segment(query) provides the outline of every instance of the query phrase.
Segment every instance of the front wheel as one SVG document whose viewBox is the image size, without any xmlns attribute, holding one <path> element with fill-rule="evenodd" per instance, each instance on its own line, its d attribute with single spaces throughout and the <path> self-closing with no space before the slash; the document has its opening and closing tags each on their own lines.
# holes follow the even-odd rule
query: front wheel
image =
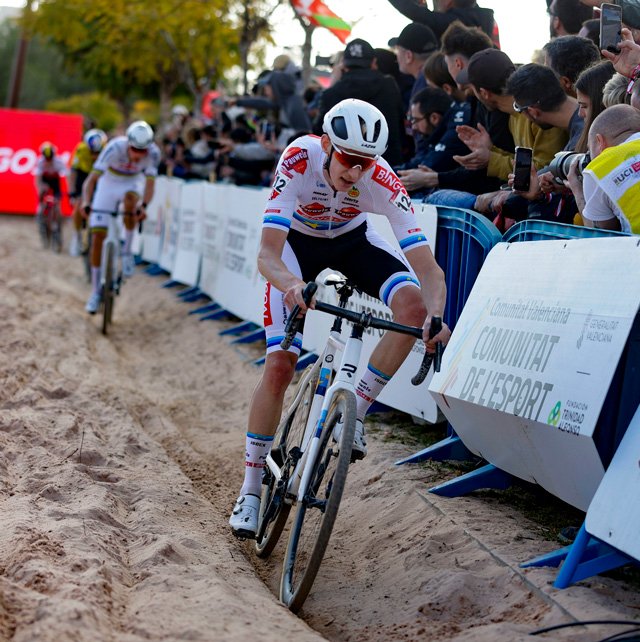
<svg viewBox="0 0 640 642">
<path fill-rule="evenodd" d="M 270 555 L 278 541 L 287 521 L 291 505 L 285 502 L 286 488 L 298 458 L 290 452 L 294 448 L 300 450 L 318 379 L 319 367 L 311 364 L 303 374 L 295 391 L 293 405 L 286 411 L 274 437 L 274 445 L 270 455 L 281 467 L 283 475 L 279 483 L 269 469 L 265 468 L 258 526 L 258 531 L 255 544 L 255 550 L 258 557 L 265 558 Z"/>
<path fill-rule="evenodd" d="M 112 319 L 112 314 L 115 297 L 113 278 L 115 266 L 114 264 L 115 256 L 114 247 L 112 243 L 108 243 L 105 249 L 103 271 L 104 269 L 104 284 L 102 292 L 103 306 L 103 312 L 102 333 L 106 336 L 108 327 Z"/>
<path fill-rule="evenodd" d="M 291 530 L 283 565 L 280 590 L 280 599 L 294 613 L 299 611 L 310 591 L 323 558 L 333 529 L 345 484 L 354 439 L 356 416 L 356 401 L 354 392 L 340 390 L 335 395 L 331 403 L 321 438 L 320 448 L 313 466 L 309 487 L 303 500 L 298 504 Z M 333 431 L 337 422 L 343 420 L 343 427 L 339 447 L 333 440 Z"/>
</svg>

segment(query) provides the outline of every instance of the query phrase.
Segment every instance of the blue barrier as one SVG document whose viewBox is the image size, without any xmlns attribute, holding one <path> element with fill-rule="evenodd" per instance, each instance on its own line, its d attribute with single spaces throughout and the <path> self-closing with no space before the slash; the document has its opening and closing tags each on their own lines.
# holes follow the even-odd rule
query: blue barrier
<svg viewBox="0 0 640 642">
<path fill-rule="evenodd" d="M 539 240 L 553 240 L 591 238 L 619 236 L 630 236 L 627 234 L 603 229 L 572 225 L 553 222 L 530 219 L 518 223 L 513 226 L 503 235 L 502 240 L 506 242 L 534 241 Z"/>
</svg>

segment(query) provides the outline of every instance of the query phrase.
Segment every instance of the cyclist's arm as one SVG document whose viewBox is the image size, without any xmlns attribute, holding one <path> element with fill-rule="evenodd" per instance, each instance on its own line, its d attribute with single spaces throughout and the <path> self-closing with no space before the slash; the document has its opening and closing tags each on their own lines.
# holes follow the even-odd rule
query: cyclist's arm
<svg viewBox="0 0 640 642">
<path fill-rule="evenodd" d="M 146 209 L 146 205 L 152 200 L 154 194 L 155 188 L 155 182 L 154 177 L 148 175 L 145 179 L 145 183 L 142 200 L 142 204 Z"/>
<path fill-rule="evenodd" d="M 430 323 L 433 316 L 443 317 L 446 303 L 446 286 L 444 273 L 435 260 L 430 248 L 426 246 L 419 246 L 405 252 L 406 257 L 420 282 L 423 301 L 427 309 L 427 317 L 423 325 L 425 342 L 427 342 Z M 435 342 L 441 342 L 446 345 L 450 336 L 450 329 L 443 322 L 443 327 L 440 333 L 429 342 L 429 348 L 435 348 Z"/>
<path fill-rule="evenodd" d="M 285 303 L 290 311 L 297 303 L 304 312 L 307 308 L 301 295 L 306 283 L 289 271 L 282 259 L 282 254 L 287 235 L 287 232 L 272 228 L 263 228 L 258 258 L 258 267 L 260 272 L 270 283 L 284 294 Z"/>
<path fill-rule="evenodd" d="M 82 192 L 82 208 L 89 206 L 92 200 L 96 185 L 98 180 L 100 176 L 100 173 L 92 171 L 84 182 Z"/>
</svg>

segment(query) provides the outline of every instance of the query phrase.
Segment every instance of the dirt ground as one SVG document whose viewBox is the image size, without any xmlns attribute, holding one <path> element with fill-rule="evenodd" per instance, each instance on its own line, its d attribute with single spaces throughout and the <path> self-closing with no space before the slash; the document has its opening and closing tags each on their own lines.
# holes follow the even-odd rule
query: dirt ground
<svg viewBox="0 0 640 642">
<path fill-rule="evenodd" d="M 235 541 L 226 522 L 242 479 L 245 420 L 250 394 L 261 373 L 252 363 L 261 346 L 234 346 L 218 333 L 232 322 L 203 321 L 162 282 L 138 269 L 117 301 L 112 333 L 101 336 L 98 317 L 89 317 L 83 310 L 89 291 L 79 259 L 41 250 L 32 219 L 3 216 L 0 224 L 0 641 L 103 642 L 249 640 L 398 641 L 402 640 L 511 642 L 530 639 L 528 633 L 541 627 L 584 620 L 640 620 L 640 595 L 633 585 L 615 577 L 595 577 L 562 591 L 552 589 L 556 569 L 521 569 L 518 564 L 560 546 L 541 536 L 539 526 L 512 506 L 480 495 L 447 500 L 427 492 L 445 474 L 439 466 L 394 466 L 394 462 L 416 450 L 405 441 L 386 438 L 394 429 L 382 414 L 372 421 L 369 456 L 352 466 L 332 542 L 312 592 L 298 618 L 282 606 L 276 598 L 283 542 L 266 562 L 254 557 L 250 544 Z M 576 626 L 537 637 L 542 640 L 593 642 L 620 630 L 619 626 Z"/>
</svg>

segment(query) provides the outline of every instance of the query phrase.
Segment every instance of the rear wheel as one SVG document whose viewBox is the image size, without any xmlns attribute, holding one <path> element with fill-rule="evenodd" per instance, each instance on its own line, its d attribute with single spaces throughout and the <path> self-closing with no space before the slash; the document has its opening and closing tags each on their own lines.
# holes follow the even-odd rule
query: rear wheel
<svg viewBox="0 0 640 642">
<path fill-rule="evenodd" d="M 108 243 L 105 250 L 105 256 L 103 268 L 105 277 L 102 295 L 103 303 L 103 312 L 102 333 L 106 335 L 108 326 L 111 322 L 115 296 L 113 278 L 115 266 L 114 267 L 115 255 L 113 243 Z"/>
<path fill-rule="evenodd" d="M 274 437 L 274 445 L 271 452 L 273 458 L 282 468 L 287 461 L 287 467 L 283 469 L 283 476 L 278 483 L 270 470 L 265 468 L 257 535 L 255 545 L 255 550 L 258 557 L 265 558 L 270 555 L 278 541 L 287 521 L 291 505 L 285 502 L 284 498 L 288 481 L 297 461 L 296 452 L 291 453 L 292 448 L 297 448 L 299 452 L 317 384 L 319 369 L 317 365 L 311 365 L 303 374 L 294 394 L 294 400 L 299 399 L 294 409 L 290 407 L 284 415 Z"/>
<path fill-rule="evenodd" d="M 312 587 L 331 535 L 345 485 L 354 437 L 356 416 L 356 401 L 354 392 L 340 390 L 336 393 L 329 409 L 317 458 L 314 463 L 309 487 L 303 500 L 298 504 L 292 525 L 284 560 L 280 591 L 280 599 L 295 613 L 301 608 Z M 334 426 L 342 419 L 343 425 L 339 450 L 332 437 Z"/>
</svg>

